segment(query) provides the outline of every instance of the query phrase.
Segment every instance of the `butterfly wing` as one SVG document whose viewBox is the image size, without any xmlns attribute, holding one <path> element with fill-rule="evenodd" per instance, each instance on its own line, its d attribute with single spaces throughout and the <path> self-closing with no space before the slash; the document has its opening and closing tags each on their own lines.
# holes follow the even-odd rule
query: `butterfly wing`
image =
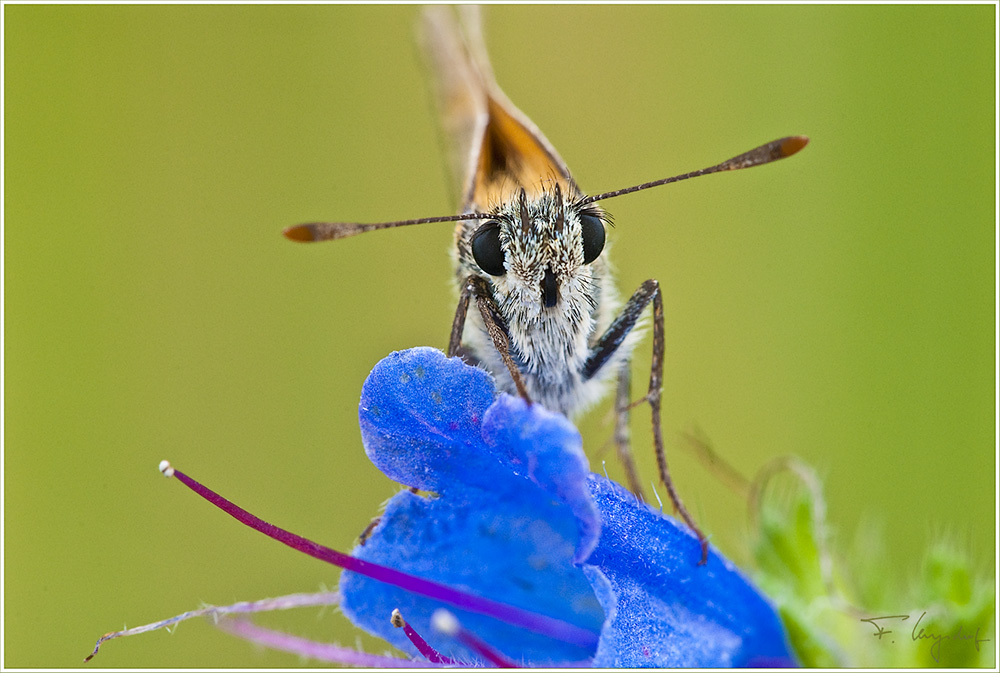
<svg viewBox="0 0 1000 673">
<path fill-rule="evenodd" d="M 420 41 L 427 58 L 453 176 L 460 187 L 460 200 L 465 211 L 489 209 L 494 204 L 510 200 L 521 187 L 532 196 L 558 182 L 564 194 L 579 194 L 578 189 L 561 157 L 535 125 L 515 107 L 497 85 L 486 53 L 478 6 L 460 6 L 461 24 L 450 7 L 435 4 L 424 11 Z"/>
</svg>

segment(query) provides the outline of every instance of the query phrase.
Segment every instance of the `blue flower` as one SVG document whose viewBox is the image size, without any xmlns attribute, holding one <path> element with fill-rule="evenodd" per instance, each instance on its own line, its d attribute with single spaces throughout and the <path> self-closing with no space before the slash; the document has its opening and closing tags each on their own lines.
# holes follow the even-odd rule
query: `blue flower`
<svg viewBox="0 0 1000 673">
<path fill-rule="evenodd" d="M 405 490 L 391 499 L 369 541 L 348 555 L 267 523 L 164 461 L 159 468 L 242 523 L 294 549 L 344 569 L 339 592 L 300 594 L 189 611 L 171 618 L 101 636 L 87 660 L 108 640 L 171 626 L 198 616 L 213 615 L 224 630 L 262 645 L 329 662 L 368 667 L 442 665 L 668 667 L 794 666 L 782 625 L 769 602 L 725 559 L 712 548 L 703 566 L 699 541 L 685 527 L 638 501 L 618 485 L 590 472 L 578 432 L 565 418 L 506 395 L 497 395 L 490 375 L 432 349 L 420 348 L 393 354 L 375 367 L 365 384 L 359 414 L 367 455 L 388 477 L 430 495 Z M 355 624 L 408 652 L 413 659 L 389 657 L 307 640 L 253 625 L 244 615 L 270 610 L 337 604 Z"/>
<path fill-rule="evenodd" d="M 481 657 L 465 642 L 431 628 L 434 611 L 446 606 L 465 629 L 517 664 L 535 666 L 590 665 L 597 667 L 713 667 L 794 665 L 784 630 L 772 606 L 729 561 L 712 548 L 706 565 L 699 565 L 699 541 L 683 526 L 644 504 L 613 482 L 590 472 L 578 432 L 565 418 L 496 391 L 490 375 L 426 347 L 395 353 L 377 364 L 364 385 L 359 413 L 365 449 L 372 462 L 391 479 L 432 495 L 403 491 L 391 499 L 368 542 L 351 553 L 355 558 L 388 566 L 510 607 L 512 615 L 502 619 L 478 609 L 474 601 L 443 603 L 348 571 L 341 576 L 342 610 L 355 624 L 416 656 L 419 651 L 387 617 L 396 608 L 440 655 L 460 662 L 482 663 Z"/>
</svg>

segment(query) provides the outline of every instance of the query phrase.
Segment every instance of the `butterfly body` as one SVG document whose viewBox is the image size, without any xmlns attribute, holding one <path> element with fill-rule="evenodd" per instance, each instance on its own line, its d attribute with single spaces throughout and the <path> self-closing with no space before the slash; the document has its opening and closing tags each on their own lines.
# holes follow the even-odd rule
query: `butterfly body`
<svg viewBox="0 0 1000 673">
<path fill-rule="evenodd" d="M 623 303 L 616 294 L 605 248 L 606 230 L 611 221 L 598 201 L 694 177 L 763 165 L 798 153 L 809 141 L 801 135 L 778 139 L 708 168 L 587 197 L 577 185 L 557 151 L 534 124 L 498 88 L 485 51 L 478 7 L 459 6 L 460 22 L 449 7 L 437 5 L 424 10 L 421 34 L 460 206 L 460 214 L 380 223 L 318 222 L 289 227 L 284 234 L 294 241 L 334 240 L 374 230 L 435 222 L 456 222 L 452 255 L 459 298 L 449 340 L 448 355 L 461 356 L 491 372 L 501 389 L 565 415 L 577 415 L 603 396 L 609 381 L 617 377 L 615 441 L 630 489 L 641 497 L 643 489 L 629 450 L 628 411 L 637 404 L 630 399 L 630 358 L 639 337 L 638 325 L 649 307 L 652 319 L 652 359 L 647 392 L 638 402 L 647 402 L 651 410 L 653 443 L 660 478 L 676 511 L 702 542 L 701 564 L 707 559 L 707 541 L 684 506 L 669 475 L 662 434 L 660 402 L 664 353 L 664 310 L 658 282 L 648 279 Z"/>
<path fill-rule="evenodd" d="M 560 156 L 538 128 L 511 103 L 496 83 L 484 46 L 478 11 L 471 7 L 459 8 L 459 21 L 448 7 L 428 7 L 422 18 L 422 40 L 452 161 L 452 173 L 461 190 L 461 211 L 489 214 L 488 220 L 464 220 L 456 224 L 453 255 L 459 292 L 470 276 L 478 276 L 487 284 L 509 341 L 509 353 L 532 400 L 567 416 L 581 413 L 603 396 L 618 367 L 626 362 L 638 335 L 634 332 L 597 372 L 588 375 L 584 367 L 598 338 L 610 325 L 620 307 L 604 249 L 605 228 L 611 221 L 597 204 L 580 204 L 583 195 Z M 493 373 L 501 389 L 514 393 L 517 386 L 478 311 L 470 312 L 460 349 L 463 355 Z M 475 243 L 478 236 L 486 260 L 477 260 Z"/>
</svg>

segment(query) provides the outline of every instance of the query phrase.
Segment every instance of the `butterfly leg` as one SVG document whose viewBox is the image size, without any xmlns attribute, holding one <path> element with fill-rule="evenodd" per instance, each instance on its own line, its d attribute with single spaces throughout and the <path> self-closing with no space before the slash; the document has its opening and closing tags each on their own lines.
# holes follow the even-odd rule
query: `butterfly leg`
<svg viewBox="0 0 1000 673">
<path fill-rule="evenodd" d="M 653 308 L 653 356 L 648 391 L 642 401 L 650 403 L 654 444 L 660 477 L 676 510 L 701 542 L 702 555 L 699 565 L 707 561 L 708 546 L 707 539 L 695 523 L 678 495 L 669 473 L 662 437 L 661 416 L 661 394 L 665 336 L 662 298 L 658 282 L 652 279 L 644 282 L 628 301 L 618 316 L 593 347 L 583 369 L 584 376 L 589 379 L 611 358 L 634 327 L 644 309 L 652 302 Z"/>
<path fill-rule="evenodd" d="M 373 517 L 369 523 L 358 536 L 358 543 L 360 546 L 364 546 L 381 521 L 381 515 Z M 407 488 L 410 492 L 415 494 L 419 493 L 419 488 L 411 486 Z"/>
<path fill-rule="evenodd" d="M 629 489 L 641 500 L 646 501 L 644 491 L 638 477 L 638 473 L 631 450 L 631 435 L 629 421 L 631 406 L 631 362 L 625 361 L 619 369 L 616 389 L 614 415 L 615 420 L 613 440 L 619 460 L 625 471 L 626 480 L 629 485 Z"/>
<path fill-rule="evenodd" d="M 364 546 L 381 521 L 381 516 L 375 516 L 359 535 L 356 543 L 360 546 Z"/>
<path fill-rule="evenodd" d="M 493 343 L 509 372 L 520 396 L 530 404 L 531 399 L 528 393 L 521 373 L 511 356 L 506 324 L 494 300 L 488 282 L 479 276 L 469 275 L 463 286 L 452 327 L 447 354 L 450 358 L 461 352 L 461 345 L 470 299 L 474 297 L 481 316 Z"/>
</svg>

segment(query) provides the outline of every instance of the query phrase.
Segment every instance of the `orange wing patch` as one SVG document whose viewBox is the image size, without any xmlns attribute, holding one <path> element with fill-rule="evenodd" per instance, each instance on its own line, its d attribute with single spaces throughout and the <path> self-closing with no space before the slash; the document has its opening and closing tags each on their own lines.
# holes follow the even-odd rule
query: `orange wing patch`
<svg viewBox="0 0 1000 673">
<path fill-rule="evenodd" d="M 553 182 L 558 181 L 563 192 L 573 194 L 576 189 L 560 161 L 553 157 L 532 131 L 519 122 L 503 105 L 491 96 L 488 100 L 488 120 L 482 136 L 476 169 L 466 200 L 484 208 L 496 203 L 513 199 L 519 189 L 524 188 L 529 196 L 536 195 L 544 189 L 551 189 Z"/>
</svg>

